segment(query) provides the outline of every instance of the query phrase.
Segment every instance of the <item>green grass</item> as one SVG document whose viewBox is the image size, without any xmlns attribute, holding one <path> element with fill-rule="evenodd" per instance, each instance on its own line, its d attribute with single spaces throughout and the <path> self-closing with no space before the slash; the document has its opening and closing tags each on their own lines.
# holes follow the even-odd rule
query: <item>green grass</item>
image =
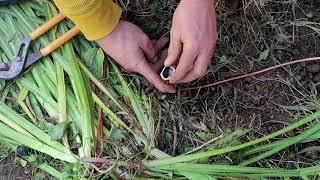
<svg viewBox="0 0 320 180">
<path fill-rule="evenodd" d="M 146 95 L 140 87 L 137 75 L 129 75 L 125 73 L 93 43 L 88 42 L 82 37 L 77 37 L 57 51 L 42 60 L 21 78 L 13 82 L 0 82 L 1 95 L 0 108 L 0 141 L 7 145 L 2 154 L 3 158 L 21 144 L 36 150 L 35 154 L 19 158 L 25 160 L 29 164 L 46 172 L 57 179 L 91 179 L 95 178 L 106 179 L 121 177 L 128 179 L 136 177 L 147 178 L 178 179 L 261 178 L 276 178 L 285 179 L 299 177 L 305 179 L 316 178 L 320 171 L 319 164 L 314 161 L 306 165 L 297 163 L 293 168 L 285 168 L 272 164 L 272 160 L 293 147 L 318 140 L 320 127 L 319 118 L 318 98 L 316 93 L 310 95 L 292 84 L 288 88 L 294 92 L 295 100 L 308 107 L 284 105 L 278 103 L 277 108 L 283 108 L 295 121 L 276 131 L 261 135 L 252 130 L 241 130 L 229 131 L 225 129 L 216 132 L 213 127 L 219 127 L 219 111 L 227 114 L 243 103 L 229 97 L 222 87 L 207 96 L 219 96 L 214 107 L 201 94 L 181 95 L 175 100 L 161 94 L 157 100 L 157 94 Z M 0 10 L 0 60 L 6 62 L 12 58 L 17 42 L 39 25 L 57 13 L 55 7 L 49 2 L 13 5 Z M 169 30 L 170 24 L 169 20 L 177 3 L 173 1 L 150 1 L 147 5 L 139 4 L 139 8 L 121 1 L 126 8 L 125 17 L 132 18 L 131 13 L 136 13 L 135 21 L 154 37 L 159 37 Z M 221 24 L 219 32 L 226 42 L 230 42 L 234 51 L 239 53 L 233 56 L 222 54 L 229 52 L 227 47 L 223 53 L 219 47 L 214 57 L 222 61 L 218 65 L 210 67 L 208 76 L 200 81 L 203 83 L 208 82 L 211 77 L 227 68 L 242 73 L 241 67 L 237 64 L 239 56 L 243 57 L 239 44 L 243 44 L 248 50 L 247 42 L 243 43 L 227 28 L 235 24 L 225 13 L 226 2 L 218 1 L 217 7 Z M 282 46 L 269 35 L 265 37 L 265 26 L 272 25 L 272 32 L 280 33 L 286 29 L 286 23 L 279 23 L 279 18 L 270 24 L 252 24 L 252 20 L 245 16 L 241 27 L 247 25 L 251 36 L 247 38 L 251 41 L 257 40 L 253 46 L 253 63 L 260 64 L 275 62 L 275 49 Z M 37 50 L 67 31 L 71 25 L 67 22 L 63 22 L 32 45 L 32 52 Z M 166 143 L 164 147 L 170 149 L 172 142 L 163 135 L 177 136 L 179 153 L 172 157 L 159 148 L 159 143 Z M 103 110 L 104 139 L 96 139 L 98 112 L 97 107 Z M 296 26 L 305 27 L 316 32 L 317 24 L 300 20 Z M 264 6 L 250 1 L 242 10 L 249 10 L 252 6 L 263 12 Z M 209 132 L 205 132 L 202 126 L 196 124 L 199 113 Z M 177 126 L 178 134 L 174 135 L 171 131 L 170 119 Z M 316 151 L 317 147 L 307 148 L 298 155 Z M 154 107 L 161 107 L 160 112 Z M 292 7 L 291 11 L 298 11 Z M 218 101 L 224 101 L 223 105 Z M 101 174 L 96 172 L 106 172 Z"/>
</svg>

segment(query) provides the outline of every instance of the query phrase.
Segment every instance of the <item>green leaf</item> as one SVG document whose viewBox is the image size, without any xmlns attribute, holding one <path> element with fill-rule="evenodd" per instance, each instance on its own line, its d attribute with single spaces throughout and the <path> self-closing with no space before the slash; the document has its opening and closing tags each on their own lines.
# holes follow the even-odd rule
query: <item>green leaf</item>
<svg viewBox="0 0 320 180">
<path fill-rule="evenodd" d="M 32 178 L 32 180 L 43 180 L 47 179 L 46 174 L 43 172 L 37 172 Z"/>
<path fill-rule="evenodd" d="M 27 160 L 29 164 L 36 167 L 42 164 L 42 162 L 39 156 L 35 155 L 32 155 L 28 156 L 26 160 Z"/>
<path fill-rule="evenodd" d="M 86 65 L 95 76 L 96 78 L 100 79 L 103 77 L 104 71 L 104 62 L 105 56 L 103 50 L 99 48 L 91 48 L 84 53 L 83 58 L 84 56 L 84 61 Z"/>
<path fill-rule="evenodd" d="M 203 179 L 210 180 L 215 180 L 217 179 L 208 175 L 205 175 L 194 173 L 182 171 L 179 171 L 179 173 L 180 173 L 188 179 L 191 180 L 199 180 Z"/>
<path fill-rule="evenodd" d="M 303 140 L 301 143 L 305 143 L 315 141 L 319 139 L 320 139 L 320 132 L 318 132 L 314 134 Z"/>
<path fill-rule="evenodd" d="M 226 56 L 224 55 L 220 57 L 220 63 L 225 64 L 229 64 L 230 62 Z"/>
<path fill-rule="evenodd" d="M 287 106 L 276 103 L 273 102 L 273 104 L 287 110 L 296 111 L 303 111 L 307 110 L 312 111 L 317 109 L 315 107 L 303 106 Z"/>
<path fill-rule="evenodd" d="M 198 132 L 195 134 L 204 141 L 209 141 L 209 140 L 213 139 L 214 135 L 212 133 Z"/>
<path fill-rule="evenodd" d="M 225 135 L 225 136 L 213 143 L 212 147 L 225 147 L 229 145 L 231 144 L 229 143 L 235 144 L 237 139 L 241 138 L 243 136 L 250 131 L 246 130 L 237 129 L 237 130 L 233 131 L 235 132 L 230 132 Z"/>
<path fill-rule="evenodd" d="M 266 60 L 268 57 L 270 53 L 270 49 L 269 48 L 264 51 L 260 53 L 259 61 L 264 60 Z"/>
<path fill-rule="evenodd" d="M 4 89 L 5 85 L 6 85 L 4 80 L 0 80 L 0 91 L 2 91 Z"/>
<path fill-rule="evenodd" d="M 297 154 L 299 154 L 303 153 L 318 152 L 320 151 L 320 146 L 312 146 L 314 147 L 309 147 L 304 149 Z"/>
<path fill-rule="evenodd" d="M 114 125 L 113 124 L 110 131 L 109 138 L 113 141 L 121 141 L 124 137 L 120 129 L 118 128 Z"/>
<path fill-rule="evenodd" d="M 60 140 L 63 136 L 68 126 L 71 122 L 70 121 L 68 122 L 64 122 L 60 123 L 55 126 L 54 126 L 49 135 L 50 135 L 51 139 L 54 140 Z"/>
</svg>

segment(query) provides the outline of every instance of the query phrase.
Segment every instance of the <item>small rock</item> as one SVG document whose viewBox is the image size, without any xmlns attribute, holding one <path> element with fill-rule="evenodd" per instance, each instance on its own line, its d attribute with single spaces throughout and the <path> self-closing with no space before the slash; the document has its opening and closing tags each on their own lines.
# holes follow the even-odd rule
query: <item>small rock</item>
<svg viewBox="0 0 320 180">
<path fill-rule="evenodd" d="M 315 73 L 313 72 L 319 72 L 320 70 L 320 64 L 315 64 L 307 66 L 307 69 L 310 73 L 311 72 Z"/>
<path fill-rule="evenodd" d="M 314 17 L 314 14 L 310 12 L 311 13 L 308 13 L 306 14 L 307 18 L 311 18 Z"/>
<path fill-rule="evenodd" d="M 249 83 L 253 81 L 253 78 L 249 77 L 247 78 L 246 78 L 242 81 Z"/>
<path fill-rule="evenodd" d="M 289 80 L 290 84 L 291 83 L 295 82 L 295 79 L 291 77 Z"/>
<path fill-rule="evenodd" d="M 296 77 L 297 81 L 300 81 L 302 78 L 302 76 L 298 75 Z"/>
<path fill-rule="evenodd" d="M 263 87 L 263 86 L 257 84 L 256 86 L 255 84 L 255 89 L 256 91 L 260 91 Z M 249 87 L 250 87 L 250 86 L 249 85 Z M 253 88 L 252 89 L 253 91 Z"/>
<path fill-rule="evenodd" d="M 300 82 L 301 85 L 305 87 L 309 86 L 308 85 L 308 83 L 305 79 L 304 81 Z"/>
</svg>

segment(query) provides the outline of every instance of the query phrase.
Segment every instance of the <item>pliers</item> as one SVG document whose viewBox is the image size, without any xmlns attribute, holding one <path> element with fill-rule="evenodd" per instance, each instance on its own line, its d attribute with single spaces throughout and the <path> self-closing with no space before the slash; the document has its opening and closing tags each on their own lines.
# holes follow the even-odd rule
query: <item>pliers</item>
<svg viewBox="0 0 320 180">
<path fill-rule="evenodd" d="M 44 57 L 48 55 L 60 47 L 75 36 L 81 32 L 77 26 L 73 28 L 63 35 L 42 49 L 37 52 L 28 55 L 28 51 L 30 47 L 31 42 L 37 39 L 44 34 L 50 29 L 66 18 L 66 16 L 60 13 L 49 21 L 44 24 L 31 33 L 18 45 L 14 58 L 11 62 L 7 63 L 0 63 L 0 79 L 8 80 L 12 80 L 18 77 L 26 70 L 32 65 L 34 64 Z"/>
</svg>

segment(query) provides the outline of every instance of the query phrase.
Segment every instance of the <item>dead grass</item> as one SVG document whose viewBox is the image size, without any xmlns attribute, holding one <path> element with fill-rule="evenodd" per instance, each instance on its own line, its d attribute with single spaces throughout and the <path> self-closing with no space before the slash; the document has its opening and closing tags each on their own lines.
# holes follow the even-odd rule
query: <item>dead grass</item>
<svg viewBox="0 0 320 180">
<path fill-rule="evenodd" d="M 207 141 L 201 136 L 206 135 L 215 137 L 232 132 L 238 129 L 247 129 L 251 131 L 244 138 L 248 140 L 252 140 L 280 129 L 312 111 L 320 109 L 320 105 L 318 92 L 320 78 L 316 79 L 320 74 L 307 70 L 316 63 L 310 63 L 287 67 L 259 76 L 220 86 L 216 88 L 205 89 L 200 92 L 190 93 L 186 92 L 176 95 L 163 95 L 155 92 L 149 95 L 157 98 L 156 109 L 161 109 L 158 116 L 161 123 L 159 127 L 158 147 L 172 155 L 185 153 L 195 148 L 205 145 Z M 296 59 L 320 55 L 318 25 L 311 22 L 320 22 L 319 5 L 317 1 L 307 0 L 299 2 L 292 0 L 283 1 L 251 0 L 234 1 L 230 0 L 217 0 L 217 8 L 219 24 L 219 40 L 206 77 L 182 87 L 207 84 L 230 77 L 260 69 L 283 62 L 287 62 Z M 133 2 L 126 0 L 118 0 L 124 9 L 124 18 L 137 24 L 153 39 L 157 39 L 170 30 L 172 14 L 178 3 L 174 0 L 137 0 Z M 288 168 L 308 166 L 315 163 L 320 157 L 318 153 L 298 154 L 303 148 L 320 144 L 316 142 L 305 146 L 297 145 L 292 147 L 258 163 L 258 165 L 265 167 L 279 167 Z M 234 160 L 227 156 L 214 160 L 218 162 L 226 161 L 232 164 Z M 287 134 L 283 137 L 289 137 L 300 131 L 291 134 Z M 239 139 L 235 139 L 232 143 L 237 143 Z"/>
<path fill-rule="evenodd" d="M 315 63 L 289 66 L 263 75 L 210 89 L 206 89 L 199 92 L 178 94 L 178 96 L 154 94 L 158 98 L 162 111 L 160 134 L 158 141 L 158 146 L 170 154 L 179 154 L 184 153 L 205 143 L 199 136 L 199 132 L 210 133 L 216 137 L 223 133 L 237 129 L 248 129 L 252 131 L 245 137 L 250 140 L 273 132 L 291 123 L 296 119 L 315 109 L 319 109 L 318 94 L 318 81 L 313 80 L 317 73 L 310 73 L 307 69 Z M 315 56 L 320 54 L 318 46 L 319 38 L 318 25 L 310 22 L 319 22 L 320 18 L 317 6 L 318 2 L 310 0 L 299 2 L 293 0 L 283 1 L 245 0 L 241 1 L 219 0 L 217 6 L 219 25 L 218 33 L 219 39 L 207 76 L 195 82 L 191 83 L 187 86 L 203 85 L 237 75 L 254 71 L 280 63 L 286 62 L 296 59 Z M 170 30 L 171 17 L 178 2 L 172 0 L 148 1 L 137 1 L 138 6 L 133 3 L 128 6 L 125 17 L 139 25 L 153 38 L 158 38 Z M 296 155 L 303 148 L 298 146 L 281 152 L 276 156 L 259 163 L 261 166 L 272 167 L 291 167 L 304 166 L 312 162 L 309 157 L 303 154 Z M 312 106 L 311 110 L 302 107 Z M 310 23 L 314 28 L 307 27 Z"/>
</svg>

